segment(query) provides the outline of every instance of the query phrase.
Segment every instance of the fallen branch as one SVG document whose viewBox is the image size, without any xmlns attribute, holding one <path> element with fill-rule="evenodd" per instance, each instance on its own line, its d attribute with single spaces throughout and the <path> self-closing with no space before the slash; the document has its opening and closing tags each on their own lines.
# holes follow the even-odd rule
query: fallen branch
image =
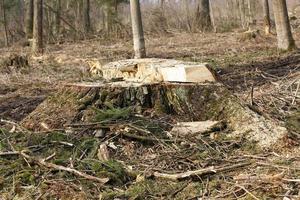
<svg viewBox="0 0 300 200">
<path fill-rule="evenodd" d="M 151 134 L 151 132 L 147 130 L 141 128 L 133 125 L 131 124 L 126 125 L 130 128 L 131 128 L 139 132 L 147 134 Z"/>
<path fill-rule="evenodd" d="M 153 173 L 154 177 L 159 178 L 167 179 L 171 180 L 176 181 L 192 177 L 197 176 L 201 176 L 206 175 L 212 173 L 216 173 L 216 170 L 215 172 L 214 167 L 210 167 L 202 169 L 193 171 L 189 171 L 182 173 L 172 174 L 168 174 L 156 172 Z"/>
<path fill-rule="evenodd" d="M 193 171 L 189 171 L 181 173 L 174 174 L 170 174 L 155 172 L 153 174 L 154 177 L 159 178 L 168 179 L 174 181 L 182 180 L 185 179 L 193 177 L 198 177 L 210 174 L 214 174 L 223 172 L 242 167 L 247 166 L 251 164 L 252 163 L 248 162 L 246 163 L 242 163 L 230 166 L 228 166 L 216 168 L 213 166 L 206 168 Z"/>
<path fill-rule="evenodd" d="M 32 157 L 28 155 L 23 151 L 21 151 L 20 154 L 21 155 L 25 158 L 29 160 L 31 160 L 35 162 L 39 165 L 49 168 L 52 168 L 56 170 L 65 171 L 81 177 L 85 178 L 89 180 L 96 181 L 102 184 L 104 184 L 108 182 L 110 180 L 107 178 L 100 178 L 93 176 L 87 174 L 79 171 L 75 169 L 70 168 L 58 165 L 51 163 L 46 162 L 45 159 L 37 159 Z"/>
<path fill-rule="evenodd" d="M 257 163 L 258 165 L 271 167 L 275 168 L 284 169 L 291 170 L 300 171 L 300 168 L 298 167 L 291 167 L 282 165 L 278 165 L 270 163 L 258 162 Z"/>
<path fill-rule="evenodd" d="M 64 127 L 84 127 L 97 126 L 97 128 L 106 128 L 108 129 L 112 127 L 113 126 L 117 126 L 113 124 L 109 124 L 105 125 L 104 124 L 103 122 L 95 122 L 93 123 L 83 123 L 69 124 L 65 124 Z"/>
<path fill-rule="evenodd" d="M 8 156 L 15 155 L 19 155 L 19 152 L 0 152 L 0 156 Z"/>
<path fill-rule="evenodd" d="M 31 131 L 28 131 L 28 130 L 17 123 L 12 121 L 1 119 L 0 120 L 1 123 L 9 124 L 16 127 L 21 131 L 24 132 L 28 133 Z"/>
<path fill-rule="evenodd" d="M 73 147 L 74 145 L 74 144 L 62 141 L 51 141 L 50 143 L 57 144 L 66 145 L 64 146 Z"/>
<path fill-rule="evenodd" d="M 254 199 L 257 200 L 261 200 L 258 198 L 243 186 L 237 185 L 236 186 L 243 190 L 248 194 Z"/>
<path fill-rule="evenodd" d="M 24 158 L 33 162 L 34 162 L 39 165 L 48 168 L 50 168 L 61 171 L 65 171 L 78 176 L 85 178 L 89 180 L 96 181 L 102 184 L 104 184 L 108 182 L 109 180 L 109 178 L 100 178 L 86 174 L 86 173 L 78 171 L 78 170 L 62 166 L 47 162 L 45 161 L 51 159 L 51 158 L 56 155 L 54 154 L 45 159 L 37 159 L 26 154 L 25 151 L 17 151 L 15 152 L 6 152 L 0 153 L 0 156 L 15 155 L 20 155 Z"/>
<path fill-rule="evenodd" d="M 283 179 L 283 181 L 289 182 L 300 183 L 300 179 Z"/>
<path fill-rule="evenodd" d="M 174 140 L 153 138 L 154 137 L 141 136 L 129 133 L 122 133 L 122 135 L 128 138 L 129 138 L 143 142 L 149 142 L 154 143 L 159 141 L 168 142 L 174 142 Z"/>
</svg>

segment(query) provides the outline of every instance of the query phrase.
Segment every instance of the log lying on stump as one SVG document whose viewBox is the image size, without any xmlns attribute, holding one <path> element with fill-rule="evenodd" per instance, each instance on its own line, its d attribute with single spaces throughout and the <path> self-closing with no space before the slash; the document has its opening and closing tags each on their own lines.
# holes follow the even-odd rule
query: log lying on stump
<svg viewBox="0 0 300 200">
<path fill-rule="evenodd" d="M 203 121 L 207 120 L 218 121 L 226 121 L 234 135 L 245 135 L 248 139 L 256 141 L 262 147 L 269 147 L 275 143 L 286 134 L 286 129 L 279 126 L 259 115 L 251 110 L 246 106 L 223 85 L 217 82 L 197 83 L 169 83 L 165 82 L 157 83 L 138 83 L 122 81 L 121 82 L 99 83 L 82 83 L 66 85 L 50 97 L 44 102 L 22 122 L 25 127 L 36 130 L 43 130 L 42 124 L 46 124 L 51 129 L 62 128 L 66 124 L 91 122 L 96 114 L 94 108 L 106 110 L 108 107 L 119 108 L 126 108 L 131 107 L 140 114 L 150 110 L 157 115 L 171 115 L 179 121 L 185 122 L 192 121 Z"/>
</svg>

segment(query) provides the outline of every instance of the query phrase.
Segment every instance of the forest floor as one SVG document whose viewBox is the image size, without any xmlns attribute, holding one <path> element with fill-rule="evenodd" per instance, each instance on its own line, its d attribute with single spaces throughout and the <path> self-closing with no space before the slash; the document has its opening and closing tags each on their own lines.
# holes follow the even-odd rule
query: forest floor
<svg viewBox="0 0 300 200">
<path fill-rule="evenodd" d="M 198 142 L 189 137 L 183 142 L 165 140 L 165 131 L 158 137 L 157 142 L 142 142 L 110 133 L 104 138 L 97 138 L 89 131 L 85 129 L 74 134 L 65 130 L 37 133 L 26 130 L 18 124 L 41 103 L 65 84 L 94 79 L 89 74 L 89 63 L 99 61 L 103 64 L 114 61 L 133 57 L 131 41 L 93 39 L 84 41 L 48 46 L 44 56 L 30 59 L 28 66 L 21 68 L 0 68 L 0 120 L 0 152 L 12 152 L 13 155 L 0 154 L 0 199 L 49 199 L 53 198 L 70 199 L 216 199 L 300 199 L 300 193 L 300 142 L 299 120 L 300 90 L 300 52 L 279 52 L 276 48 L 276 38 L 272 36 L 267 37 L 259 35 L 255 38 L 245 38 L 241 33 L 202 34 L 188 34 L 184 33 L 146 39 L 148 57 L 165 58 L 210 63 L 218 73 L 223 83 L 246 104 L 255 105 L 255 111 L 265 117 L 289 128 L 289 134 L 280 145 L 273 149 L 266 151 L 243 139 L 235 140 L 221 138 L 212 140 L 208 135 Z M 46 161 L 69 167 L 75 166 L 77 170 L 99 177 L 109 177 L 110 181 L 104 186 L 94 181 L 83 179 L 65 171 L 58 171 L 44 165 L 37 158 L 47 158 Z M 153 177 L 153 172 L 170 173 L 177 173 L 206 168 L 215 166 L 214 172 L 177 181 L 161 180 Z M 111 157 L 110 161 L 100 162 L 97 158 L 98 146 L 105 140 L 108 144 Z M 11 54 L 26 55 L 30 49 L 15 46 L 9 49 L 1 49 L 0 61 Z M 296 32 L 295 37 L 296 41 L 300 41 L 300 33 Z M 30 152 L 31 157 L 22 154 L 23 150 Z M 151 125 L 158 123 L 150 120 Z"/>
</svg>

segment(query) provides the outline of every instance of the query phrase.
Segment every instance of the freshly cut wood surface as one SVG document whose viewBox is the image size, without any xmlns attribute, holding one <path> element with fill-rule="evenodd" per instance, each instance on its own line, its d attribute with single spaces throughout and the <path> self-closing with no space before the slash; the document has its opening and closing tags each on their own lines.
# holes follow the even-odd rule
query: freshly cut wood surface
<svg viewBox="0 0 300 200">
<path fill-rule="evenodd" d="M 208 120 L 209 121 L 186 122 L 180 122 L 175 125 L 171 131 L 172 134 L 183 135 L 189 135 L 197 133 L 202 134 L 200 133 L 204 133 L 208 131 L 220 122 L 218 121 L 212 121 Z"/>
<path fill-rule="evenodd" d="M 217 81 L 212 69 L 210 68 L 208 64 L 202 63 L 189 62 L 173 60 L 165 59 L 147 58 L 149 59 L 139 59 L 123 60 L 115 62 L 109 63 L 106 65 L 97 67 L 98 72 L 93 72 L 96 74 L 102 74 L 103 78 L 105 79 L 122 78 L 127 81 L 140 82 L 146 83 L 169 82 L 196 83 L 213 82 Z"/>
<path fill-rule="evenodd" d="M 195 83 L 210 82 L 215 82 L 216 80 L 214 76 L 210 70 L 209 71 L 208 65 L 204 64 L 198 65 L 188 65 L 180 64 L 182 65 L 177 65 L 173 67 L 170 67 L 162 68 L 159 70 L 163 77 L 163 81 L 174 82 L 191 82 Z"/>
</svg>

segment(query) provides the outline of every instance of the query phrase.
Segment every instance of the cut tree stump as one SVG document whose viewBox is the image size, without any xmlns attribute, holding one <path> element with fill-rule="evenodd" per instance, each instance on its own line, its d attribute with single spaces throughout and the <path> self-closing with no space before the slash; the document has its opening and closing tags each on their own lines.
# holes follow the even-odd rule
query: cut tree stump
<svg viewBox="0 0 300 200">
<path fill-rule="evenodd" d="M 103 78 L 108 80 L 112 79 L 121 78 L 127 81 L 140 82 L 146 83 L 169 82 L 199 83 L 210 82 L 216 82 L 216 77 L 213 71 L 208 64 L 196 63 L 192 62 L 180 61 L 167 59 L 145 58 L 147 59 L 137 59 L 123 60 L 115 62 L 109 63 L 103 66 L 99 64 L 95 66 L 93 64 L 91 71 L 95 74 L 102 74 Z"/>
<path fill-rule="evenodd" d="M 0 60 L 0 72 L 3 73 L 10 73 L 20 71 L 18 70 L 29 68 L 29 63 L 28 58 L 26 55 L 22 55 L 12 54 L 5 57 Z"/>
<path fill-rule="evenodd" d="M 248 139 L 256 141 L 262 147 L 269 147 L 285 136 L 287 130 L 279 126 L 259 115 L 251 110 L 246 106 L 223 85 L 219 83 L 208 83 L 204 84 L 186 83 L 164 83 L 150 84 L 126 82 L 116 82 L 112 83 L 82 83 L 66 85 L 47 99 L 33 112 L 22 121 L 22 125 L 29 129 L 38 130 L 43 130 L 42 124 L 46 124 L 51 129 L 55 129 L 64 128 L 65 124 L 80 123 L 87 123 L 93 121 L 95 115 L 95 107 L 103 110 L 108 109 L 108 105 L 118 108 L 126 108 L 131 107 L 135 108 L 135 112 L 142 114 L 150 109 L 158 115 L 171 115 L 179 121 L 185 122 L 190 121 L 204 121 L 208 120 L 217 121 L 226 121 L 228 127 L 233 131 L 232 135 L 245 135 Z"/>
</svg>

